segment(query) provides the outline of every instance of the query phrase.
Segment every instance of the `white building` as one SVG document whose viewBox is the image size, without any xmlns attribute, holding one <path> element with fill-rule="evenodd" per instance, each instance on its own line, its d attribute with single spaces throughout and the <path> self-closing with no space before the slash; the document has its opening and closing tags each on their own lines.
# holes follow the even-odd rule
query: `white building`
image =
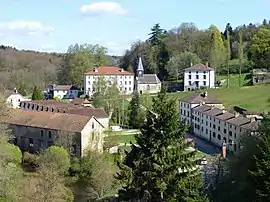
<svg viewBox="0 0 270 202">
<path fill-rule="evenodd" d="M 143 66 L 141 56 L 139 59 L 138 66 L 136 72 L 135 89 L 138 93 L 142 94 L 149 93 L 149 94 L 158 93 L 161 91 L 161 82 L 156 74 L 144 74 L 144 68 Z"/>
<path fill-rule="evenodd" d="M 31 99 L 28 99 L 23 96 L 19 93 L 18 93 L 16 89 L 15 89 L 13 93 L 6 99 L 6 104 L 8 108 L 14 108 L 12 109 L 20 108 L 20 102 L 25 101 L 31 101 Z"/>
<path fill-rule="evenodd" d="M 184 91 L 189 91 L 193 89 L 208 88 L 214 88 L 215 86 L 215 74 L 214 70 L 207 65 L 200 64 L 198 64 L 185 69 L 184 74 Z"/>
<path fill-rule="evenodd" d="M 214 98 L 205 97 L 204 94 L 195 93 L 195 94 L 191 96 L 186 98 L 179 103 L 180 111 L 180 116 L 181 120 L 185 121 L 191 127 L 192 131 L 195 135 L 207 140 L 217 145 L 218 146 L 222 146 L 223 142 L 227 144 L 227 149 L 235 151 L 241 146 L 239 144 L 240 136 L 248 132 L 254 132 L 258 129 L 259 123 L 254 117 L 248 118 L 235 112 L 233 113 L 226 111 L 221 102 Z"/>
<path fill-rule="evenodd" d="M 78 94 L 79 90 L 76 86 L 72 85 L 50 85 L 47 90 L 48 93 L 51 94 L 52 98 L 56 98 L 56 97 L 60 99 L 74 99 L 78 97 Z"/>
<path fill-rule="evenodd" d="M 95 88 L 95 82 L 97 82 L 100 77 L 104 78 L 108 85 L 112 85 L 116 82 L 117 85 L 120 92 L 127 95 L 132 94 L 134 89 L 134 74 L 118 67 L 110 66 L 102 66 L 97 68 L 96 68 L 92 71 L 88 72 L 84 74 L 84 93 L 90 95 L 88 96 L 92 96 L 95 91 L 94 86 Z"/>
</svg>

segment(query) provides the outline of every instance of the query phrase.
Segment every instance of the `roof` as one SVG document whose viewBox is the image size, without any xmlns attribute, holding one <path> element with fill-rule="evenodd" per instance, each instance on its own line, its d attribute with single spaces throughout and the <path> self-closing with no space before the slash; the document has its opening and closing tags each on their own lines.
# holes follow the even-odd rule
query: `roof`
<svg viewBox="0 0 270 202">
<path fill-rule="evenodd" d="M 217 119 L 225 121 L 227 120 L 235 117 L 235 115 L 231 113 L 225 111 L 225 112 L 215 117 L 217 118 Z"/>
<path fill-rule="evenodd" d="M 101 66 L 97 68 L 96 69 L 89 72 L 85 73 L 85 75 L 134 75 L 133 73 L 125 70 L 119 67 L 113 66 Z"/>
<path fill-rule="evenodd" d="M 143 77 L 137 77 L 140 84 L 157 84 L 161 83 L 161 82 L 157 76 L 156 74 L 144 74 Z"/>
<path fill-rule="evenodd" d="M 190 104 L 198 104 L 202 103 L 207 104 L 222 104 L 222 102 L 216 98 L 205 94 L 208 94 L 206 93 L 195 93 L 190 96 L 186 97 L 180 101 L 182 101 Z"/>
<path fill-rule="evenodd" d="M 198 112 L 204 112 L 212 109 L 212 107 L 207 105 L 200 105 L 198 106 L 193 108 L 193 110 L 197 111 Z"/>
<path fill-rule="evenodd" d="M 213 71 L 213 69 L 203 64 L 198 64 L 194 65 L 190 67 L 185 69 L 185 71 L 193 70 L 204 71 Z"/>
<path fill-rule="evenodd" d="M 222 113 L 222 110 L 217 108 L 211 108 L 213 109 L 203 112 L 203 114 L 210 116 L 216 116 Z"/>
<path fill-rule="evenodd" d="M 6 123 L 14 125 L 19 125 L 24 126 L 41 128 L 62 131 L 77 132 L 81 132 L 85 126 L 89 121 L 92 117 L 72 114 L 58 113 L 34 111 L 35 110 L 23 110 L 20 109 L 16 110 L 12 110 L 10 118 L 5 121 Z"/>
<path fill-rule="evenodd" d="M 78 90 L 78 88 L 72 85 L 57 85 L 53 87 L 53 90 L 65 91 L 72 90 Z"/>
<path fill-rule="evenodd" d="M 77 107 L 79 108 L 68 108 L 66 111 L 66 113 L 79 115 L 88 116 L 95 116 L 97 118 L 108 118 L 109 116 L 103 109 L 99 108 L 79 107 L 81 108 Z"/>
<path fill-rule="evenodd" d="M 90 102 L 89 100 L 85 98 L 86 99 L 81 98 L 77 98 L 73 100 L 69 103 L 76 105 L 82 105 L 87 104 L 91 104 L 91 100 Z"/>
<path fill-rule="evenodd" d="M 139 61 L 137 69 L 137 71 L 144 71 L 144 67 L 143 66 L 141 57 L 139 57 Z"/>
<path fill-rule="evenodd" d="M 250 119 L 244 117 L 240 115 L 236 117 L 228 120 L 226 121 L 229 123 L 237 126 L 241 126 L 250 122 Z"/>
<path fill-rule="evenodd" d="M 250 122 L 241 126 L 241 128 L 243 128 L 250 131 L 258 131 L 260 123 L 259 121 L 253 121 L 251 122 Z"/>
</svg>

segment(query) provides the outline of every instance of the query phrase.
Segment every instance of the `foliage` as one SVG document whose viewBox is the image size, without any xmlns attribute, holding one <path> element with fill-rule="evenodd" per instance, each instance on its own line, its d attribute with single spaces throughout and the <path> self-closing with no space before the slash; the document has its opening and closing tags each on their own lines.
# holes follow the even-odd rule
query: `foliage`
<svg viewBox="0 0 270 202">
<path fill-rule="evenodd" d="M 116 185 L 114 177 L 115 171 L 115 167 L 104 154 L 94 153 L 89 152 L 87 155 L 79 159 L 73 159 L 71 171 L 73 175 L 75 175 L 78 179 L 75 187 L 78 187 L 77 194 L 83 195 L 90 199 L 100 199 L 104 197 L 109 194 L 112 194 L 112 191 L 114 191 Z"/>
<path fill-rule="evenodd" d="M 202 62 L 200 58 L 194 53 L 190 52 L 183 52 L 171 57 L 166 66 L 166 68 L 169 74 L 170 78 L 175 78 L 176 80 L 181 79 L 183 79 L 184 74 L 183 76 L 184 69 L 189 67 L 192 65 L 199 64 Z"/>
<path fill-rule="evenodd" d="M 254 63 L 256 67 L 261 68 L 268 68 L 270 65 L 269 59 L 270 55 L 270 28 L 266 28 L 265 26 L 261 26 L 258 31 L 252 38 L 252 43 L 250 49 L 251 55 L 251 59 Z"/>
<path fill-rule="evenodd" d="M 20 149 L 16 146 L 12 144 L 2 141 L 0 141 L 1 152 L 0 153 L 0 158 L 4 161 L 8 163 L 13 163 L 19 166 L 22 161 L 22 153 Z"/>
<path fill-rule="evenodd" d="M 163 90 L 153 102 L 153 112 L 148 111 L 147 117 L 147 121 L 141 129 L 141 133 L 136 136 L 136 141 L 138 146 L 133 145 L 131 151 L 126 156 L 123 162 L 118 164 L 120 169 L 117 178 L 124 185 L 119 192 L 119 200 L 132 200 L 141 199 L 147 195 L 149 196 L 151 201 L 207 201 L 202 192 L 203 188 L 202 179 L 197 169 L 193 170 L 196 165 L 195 159 L 196 151 L 189 153 L 186 149 L 191 146 L 191 143 L 186 143 L 185 138 L 187 130 L 186 126 L 179 122 L 179 117 L 176 108 L 176 101 L 169 99 L 167 94 Z"/>
<path fill-rule="evenodd" d="M 53 146 L 51 146 L 42 153 L 40 158 L 39 159 L 39 164 L 42 165 L 46 166 L 47 164 L 49 165 L 53 165 L 59 174 L 63 174 L 62 175 L 67 173 L 70 167 L 70 163 L 69 154 L 63 147 Z"/>
<path fill-rule="evenodd" d="M 40 88 L 36 86 L 35 86 L 33 90 L 32 96 L 32 100 L 43 100 L 44 99 L 44 95 Z"/>
<path fill-rule="evenodd" d="M 142 125 L 145 119 L 145 112 L 141 107 L 140 99 L 139 94 L 135 93 L 132 98 L 132 100 L 131 100 L 128 108 L 129 112 L 128 114 L 129 120 L 128 122 L 130 127 L 135 128 L 140 128 Z"/>
<path fill-rule="evenodd" d="M 26 96 L 26 85 L 24 81 L 22 79 L 19 83 L 18 91 L 22 96 Z"/>
</svg>

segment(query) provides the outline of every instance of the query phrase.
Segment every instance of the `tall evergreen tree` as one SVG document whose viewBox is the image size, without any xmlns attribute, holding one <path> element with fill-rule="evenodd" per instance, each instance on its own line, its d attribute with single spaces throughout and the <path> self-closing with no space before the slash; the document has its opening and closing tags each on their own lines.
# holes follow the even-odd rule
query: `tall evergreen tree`
<svg viewBox="0 0 270 202">
<path fill-rule="evenodd" d="M 19 86 L 18 91 L 21 95 L 26 96 L 26 86 L 24 82 L 24 81 L 21 80 L 19 83 Z"/>
<path fill-rule="evenodd" d="M 242 86 L 241 79 L 241 73 L 243 65 L 243 52 L 244 54 L 243 45 L 243 35 L 242 31 L 239 31 L 239 35 L 238 50 L 239 66 L 239 86 Z"/>
<path fill-rule="evenodd" d="M 270 171 L 270 120 L 269 118 L 265 118 L 261 127 L 261 135 L 258 141 L 257 147 L 259 150 L 258 154 L 254 154 L 254 158 L 256 165 L 256 167 L 250 170 L 250 177 L 254 185 L 255 189 L 255 196 L 253 201 L 261 202 L 268 201 L 269 201 L 270 197 L 270 177 L 269 179 Z"/>
<path fill-rule="evenodd" d="M 40 100 L 44 99 L 44 95 L 42 91 L 41 91 L 39 87 L 35 86 L 33 90 L 32 96 L 32 100 Z"/>
<path fill-rule="evenodd" d="M 133 128 L 137 128 L 137 129 L 141 127 L 145 119 L 145 114 L 143 110 L 140 105 L 140 98 L 138 93 L 135 93 L 132 98 L 132 99 L 129 104 L 128 110 L 129 112 L 128 117 L 129 115 L 129 126 L 131 126 Z"/>
<path fill-rule="evenodd" d="M 149 198 L 144 201 L 159 201 L 157 202 L 168 201 L 208 201 L 202 192 L 203 188 L 202 177 L 196 168 L 196 163 L 195 159 L 196 151 L 187 151 L 191 144 L 186 142 L 187 127 L 179 121 L 179 116 L 176 105 L 176 101 L 168 97 L 163 89 L 156 99 L 153 100 L 153 112 L 148 111 L 147 116 L 147 120 L 141 129 L 141 133 L 136 136 L 137 145 L 133 145 L 130 153 L 127 153 L 123 163 L 119 163 L 120 172 L 118 174 L 117 178 L 122 182 L 123 186 L 119 193 L 119 199 L 130 201 L 145 198 Z"/>
</svg>

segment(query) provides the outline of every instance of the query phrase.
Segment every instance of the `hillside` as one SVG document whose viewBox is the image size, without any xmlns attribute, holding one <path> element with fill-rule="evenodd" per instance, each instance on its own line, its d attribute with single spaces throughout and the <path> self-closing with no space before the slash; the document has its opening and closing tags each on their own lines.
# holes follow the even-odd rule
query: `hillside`
<svg viewBox="0 0 270 202">
<path fill-rule="evenodd" d="M 14 87 L 18 87 L 19 81 L 24 81 L 26 85 L 27 91 L 30 92 L 34 85 L 39 85 L 37 86 L 44 87 L 50 83 L 57 83 L 57 73 L 60 67 L 64 66 L 66 63 L 65 58 L 65 54 L 61 53 L 53 53 L 39 52 L 27 50 L 18 50 L 14 48 L 1 45 L 0 48 L 0 89 L 13 89 Z M 115 56 L 109 56 L 112 63 L 112 65 L 116 65 L 118 61 L 119 57 Z"/>
</svg>

